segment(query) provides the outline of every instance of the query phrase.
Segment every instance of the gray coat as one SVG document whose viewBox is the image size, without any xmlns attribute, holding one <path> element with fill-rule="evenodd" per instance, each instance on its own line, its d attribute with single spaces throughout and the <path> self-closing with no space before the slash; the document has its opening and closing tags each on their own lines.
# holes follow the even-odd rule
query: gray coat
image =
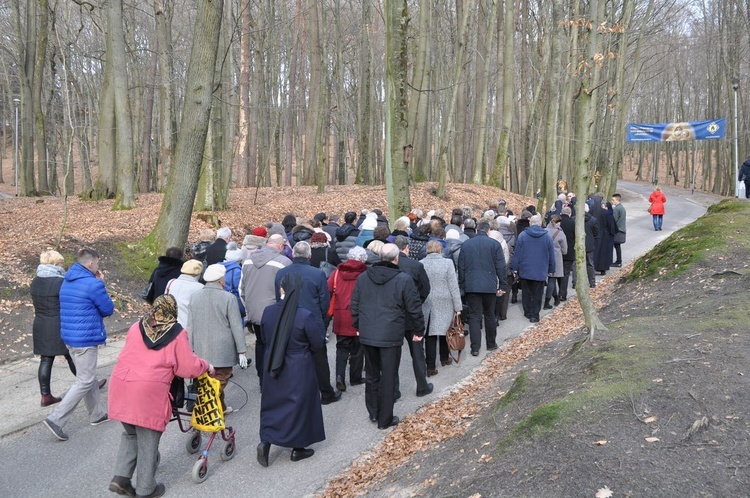
<svg viewBox="0 0 750 498">
<path fill-rule="evenodd" d="M 205 359 L 215 367 L 232 367 L 238 363 L 238 354 L 246 353 L 247 349 L 243 327 L 238 304 L 234 295 L 226 291 L 216 282 L 209 282 L 200 290 L 192 295 L 190 302 L 190 316 L 187 328 L 193 350 L 198 356 Z"/>
<path fill-rule="evenodd" d="M 567 239 L 562 229 L 558 226 L 554 226 L 550 223 L 546 228 L 548 234 L 552 237 L 555 256 L 555 271 L 553 277 L 560 278 L 564 276 L 563 265 L 563 255 L 567 253 L 568 248 L 567 243 Z"/>
<path fill-rule="evenodd" d="M 430 292 L 422 307 L 427 333 L 432 336 L 444 336 L 451 323 L 454 313 L 462 310 L 462 305 L 457 275 L 451 259 L 447 259 L 438 253 L 431 253 L 421 260 L 430 283 Z"/>
</svg>

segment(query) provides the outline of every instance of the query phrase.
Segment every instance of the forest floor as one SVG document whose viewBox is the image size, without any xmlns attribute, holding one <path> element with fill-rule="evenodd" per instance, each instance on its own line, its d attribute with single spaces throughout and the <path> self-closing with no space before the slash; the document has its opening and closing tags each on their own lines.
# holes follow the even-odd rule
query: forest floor
<svg viewBox="0 0 750 498">
<path fill-rule="evenodd" d="M 479 408 L 463 415 L 469 422 L 460 435 L 446 439 L 430 434 L 435 439 L 389 472 L 382 472 L 366 486 L 368 496 L 399 497 L 606 497 L 747 496 L 750 489 L 750 468 L 746 456 L 750 451 L 750 333 L 747 320 L 747 296 L 750 289 L 750 250 L 749 203 L 729 199 L 709 209 L 709 214 L 669 237 L 636 263 L 629 275 L 611 283 L 605 294 L 599 294 L 600 316 L 607 328 L 589 342 L 581 328 L 571 328 L 567 315 L 551 314 L 553 321 L 540 325 L 564 332 L 519 361 L 498 362 L 483 390 L 467 398 L 460 388 L 443 409 L 453 409 L 470 399 Z M 328 489 L 333 496 L 339 484 L 363 471 L 356 468 Z M 526 334 L 502 348 L 510 350 L 519 345 Z"/>
</svg>

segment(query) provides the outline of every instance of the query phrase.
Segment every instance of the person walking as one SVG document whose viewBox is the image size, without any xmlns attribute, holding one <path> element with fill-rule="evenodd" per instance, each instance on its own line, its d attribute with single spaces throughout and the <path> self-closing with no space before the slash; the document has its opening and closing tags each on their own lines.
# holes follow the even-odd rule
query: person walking
<svg viewBox="0 0 750 498">
<path fill-rule="evenodd" d="M 487 352 L 499 348 L 496 341 L 497 323 L 494 310 L 497 296 L 502 296 L 507 283 L 506 263 L 501 245 L 488 237 L 490 226 L 488 222 L 480 222 L 477 226 L 477 235 L 463 243 L 458 262 L 458 280 L 461 293 L 466 295 L 469 312 L 470 348 L 472 356 L 478 356 L 481 343 L 481 324 L 483 316 Z"/>
<path fill-rule="evenodd" d="M 312 351 L 321 349 L 325 345 L 323 323 L 314 313 L 300 305 L 300 299 L 304 293 L 304 277 L 298 273 L 288 272 L 282 278 L 280 284 L 281 299 L 264 310 L 261 322 L 261 332 L 267 345 L 263 366 L 264 381 L 261 396 L 260 425 L 260 443 L 257 448 L 257 460 L 264 467 L 268 467 L 271 444 L 291 448 L 291 461 L 296 462 L 313 456 L 314 450 L 306 447 L 325 439 L 324 423 Z M 295 250 L 304 243 L 299 241 L 295 246 Z"/>
<path fill-rule="evenodd" d="M 333 303 L 333 324 L 332 329 L 337 338 L 335 367 L 336 387 L 339 391 L 346 391 L 345 375 L 347 362 L 349 363 L 349 373 L 350 385 L 354 386 L 364 384 L 363 375 L 364 350 L 360 343 L 357 330 L 353 327 L 350 309 L 351 296 L 358 276 L 365 272 L 367 268 L 365 264 L 367 257 L 366 251 L 358 246 L 354 246 L 348 252 L 346 262 L 340 264 L 334 272 L 328 277 L 328 287 Z"/>
<path fill-rule="evenodd" d="M 561 217 L 560 226 L 566 238 L 567 252 L 562 256 L 563 264 L 563 276 L 559 286 L 558 293 L 560 301 L 566 301 L 570 281 L 574 290 L 576 285 L 575 278 L 576 274 L 575 269 L 575 221 L 572 215 L 572 210 L 570 206 L 565 206 L 561 212 Z"/>
<path fill-rule="evenodd" d="M 613 218 L 616 226 L 616 231 L 614 238 L 615 262 L 611 265 L 614 267 L 622 267 L 622 254 L 621 245 L 626 242 L 626 209 L 621 203 L 621 194 L 615 193 L 612 197 Z"/>
<path fill-rule="evenodd" d="M 203 277 L 206 282 L 204 287 L 192 295 L 190 302 L 190 318 L 187 328 L 189 332 L 190 342 L 194 352 L 214 365 L 216 378 L 220 383 L 220 398 L 224 415 L 232 414 L 233 408 L 225 403 L 224 391 L 229 380 L 233 375 L 233 367 L 238 364 L 243 369 L 247 368 L 246 346 L 244 330 L 236 298 L 231 293 L 224 291 L 226 269 L 220 262 L 207 267 Z"/>
<path fill-rule="evenodd" d="M 203 284 L 198 281 L 203 271 L 203 264 L 194 258 L 185 262 L 181 268 L 181 276 L 168 282 L 165 293 L 174 297 L 177 303 L 178 309 L 178 322 L 184 326 L 189 322 L 190 312 L 190 300 L 193 294 L 203 288 Z"/>
<path fill-rule="evenodd" d="M 745 198 L 750 199 L 750 157 L 748 157 L 742 165 L 739 174 L 739 180 L 744 181 L 745 187 Z"/>
<path fill-rule="evenodd" d="M 32 328 L 33 342 L 33 353 L 40 356 L 40 362 L 38 370 L 38 379 L 41 396 L 41 406 L 45 407 L 60 402 L 62 398 L 53 396 L 50 388 L 52 368 L 56 356 L 64 356 L 72 373 L 76 376 L 76 369 L 71 356 L 60 336 L 60 312 L 59 293 L 65 274 L 63 266 L 64 258 L 56 251 L 49 249 L 41 253 L 39 264 L 36 271 L 36 277 L 31 281 L 30 290 L 35 314 Z"/>
<path fill-rule="evenodd" d="M 422 328 L 414 330 L 413 340 L 421 341 L 424 333 L 424 319 L 418 292 L 412 278 L 398 268 L 399 250 L 395 244 L 385 244 L 381 253 L 381 262 L 375 264 L 358 277 L 352 296 L 351 303 L 352 324 L 359 333 L 361 342 L 365 349 L 366 371 L 365 403 L 371 422 L 377 422 L 379 429 L 386 429 L 399 423 L 399 417 L 392 415 L 395 400 L 396 380 L 405 332 L 409 323 Z"/>
<path fill-rule="evenodd" d="M 427 374 L 429 376 L 437 375 L 436 360 L 439 344 L 439 355 L 441 366 L 449 366 L 452 362 L 446 338 L 446 333 L 451 324 L 454 314 L 461 314 L 462 304 L 457 275 L 451 260 L 443 257 L 441 244 L 435 240 L 427 243 L 427 255 L 421 262 L 428 277 L 430 285 L 430 292 L 423 304 L 422 309 L 425 321 L 425 347 Z"/>
<path fill-rule="evenodd" d="M 120 495 L 157 497 L 165 495 L 165 486 L 154 479 L 157 468 L 159 441 L 171 417 L 170 387 L 175 377 L 196 378 L 206 372 L 210 375 L 214 375 L 214 369 L 207 361 L 196 356 L 191 349 L 187 332 L 177 320 L 178 309 L 176 299 L 168 294 L 156 298 L 151 309 L 145 316 L 130 327 L 111 376 L 108 410 L 111 419 L 121 421 L 124 431 L 121 436 L 115 467 L 115 474 L 109 485 L 109 490 Z M 132 477 L 137 469 L 137 486 L 132 486 Z"/>
<path fill-rule="evenodd" d="M 155 298 L 165 293 L 166 286 L 169 281 L 180 276 L 183 263 L 183 250 L 177 247 L 169 247 L 166 251 L 164 256 L 159 256 L 157 266 L 153 271 L 150 277 L 145 297 L 145 301 L 149 304 L 153 304 Z"/>
<path fill-rule="evenodd" d="M 662 231 L 663 217 L 665 213 L 665 209 L 664 204 L 668 201 L 658 185 L 650 195 L 649 200 L 650 205 L 649 210 L 652 216 L 654 229 L 656 231 Z"/>
<path fill-rule="evenodd" d="M 539 315 L 542 304 L 542 297 L 544 290 L 544 283 L 555 274 L 556 265 L 554 244 L 551 237 L 546 230 L 541 227 L 541 216 L 537 214 L 530 218 L 530 226 L 519 235 L 512 263 L 512 270 L 520 277 L 524 315 L 532 323 L 539 322 Z"/>
<path fill-rule="evenodd" d="M 547 232 L 551 237 L 553 242 L 555 261 L 555 270 L 552 275 L 548 278 L 547 287 L 544 305 L 543 309 L 551 309 L 554 307 L 550 304 L 550 300 L 554 299 L 554 306 L 560 305 L 560 295 L 562 291 L 563 275 L 564 275 L 563 264 L 563 257 L 568 251 L 567 239 L 564 233 L 560 227 L 561 216 L 555 213 L 550 217 L 550 221 L 546 228 Z"/>
<path fill-rule="evenodd" d="M 106 290 L 104 277 L 99 268 L 99 254 L 91 249 L 81 249 L 78 254 L 76 261 L 66 273 L 60 289 L 60 331 L 62 339 L 69 351 L 76 368 L 76 380 L 52 414 L 44 420 L 44 424 L 58 440 L 65 441 L 70 439 L 63 429 L 78 404 L 83 400 L 89 415 L 90 425 L 98 425 L 108 420 L 106 408 L 99 395 L 100 384 L 96 376 L 98 356 L 98 347 L 105 344 L 107 336 L 103 318 L 112 315 L 114 311 L 114 305 Z"/>
</svg>

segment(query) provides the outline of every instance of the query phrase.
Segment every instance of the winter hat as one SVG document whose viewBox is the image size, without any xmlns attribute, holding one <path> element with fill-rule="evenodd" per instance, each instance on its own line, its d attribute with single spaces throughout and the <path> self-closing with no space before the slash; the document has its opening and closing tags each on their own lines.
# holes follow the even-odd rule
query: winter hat
<svg viewBox="0 0 750 498">
<path fill-rule="evenodd" d="M 243 242 L 243 247 L 250 248 L 256 248 L 262 246 L 266 244 L 266 238 L 250 234 L 244 237 Z"/>
<path fill-rule="evenodd" d="M 262 227 L 258 227 L 254 228 L 251 232 L 251 236 L 252 235 L 265 238 L 268 237 L 268 232 L 265 227 L 260 226 Z"/>
<path fill-rule="evenodd" d="M 360 227 L 361 230 L 374 230 L 377 225 L 377 215 L 374 213 L 368 213 L 365 218 Z"/>
<path fill-rule="evenodd" d="M 235 249 L 231 250 L 227 250 L 225 256 L 225 261 L 230 261 L 239 262 L 243 260 L 243 254 L 242 250 L 238 249 Z"/>
<path fill-rule="evenodd" d="M 267 231 L 268 238 L 272 235 L 277 234 L 284 236 L 286 239 L 286 233 L 284 229 L 283 225 L 282 225 L 278 223 L 273 223 L 271 229 L 270 227 Z"/>
<path fill-rule="evenodd" d="M 446 240 L 449 239 L 459 239 L 460 235 L 458 231 L 454 229 L 449 229 L 446 233 L 446 237 L 445 235 Z"/>
<path fill-rule="evenodd" d="M 203 264 L 199 261 L 195 259 L 192 259 L 187 261 L 182 265 L 181 269 L 181 273 L 193 276 L 199 276 L 203 270 Z"/>
<path fill-rule="evenodd" d="M 214 282 L 219 280 L 225 277 L 226 272 L 226 268 L 221 264 L 214 264 L 207 267 L 203 277 L 206 282 Z"/>
</svg>

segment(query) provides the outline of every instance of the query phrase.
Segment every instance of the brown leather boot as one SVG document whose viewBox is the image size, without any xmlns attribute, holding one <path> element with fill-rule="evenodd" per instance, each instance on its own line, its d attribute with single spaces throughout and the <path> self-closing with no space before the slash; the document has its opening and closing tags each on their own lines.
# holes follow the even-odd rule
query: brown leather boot
<svg viewBox="0 0 750 498">
<path fill-rule="evenodd" d="M 56 403 L 60 402 L 62 398 L 58 397 L 55 397 L 50 394 L 46 394 L 41 396 L 41 401 L 40 405 L 43 407 L 49 406 Z"/>
</svg>

